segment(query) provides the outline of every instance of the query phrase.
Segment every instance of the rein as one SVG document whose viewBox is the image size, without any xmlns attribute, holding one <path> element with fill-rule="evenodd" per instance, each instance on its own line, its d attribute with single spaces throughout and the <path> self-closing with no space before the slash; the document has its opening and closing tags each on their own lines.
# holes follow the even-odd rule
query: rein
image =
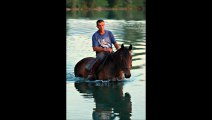
<svg viewBox="0 0 212 120">
<path fill-rule="evenodd" d="M 106 61 L 107 61 L 108 57 L 110 54 L 107 54 L 105 57 L 104 61 L 102 63 L 97 70 L 96 73 L 97 74 L 101 71 L 104 66 Z"/>
</svg>

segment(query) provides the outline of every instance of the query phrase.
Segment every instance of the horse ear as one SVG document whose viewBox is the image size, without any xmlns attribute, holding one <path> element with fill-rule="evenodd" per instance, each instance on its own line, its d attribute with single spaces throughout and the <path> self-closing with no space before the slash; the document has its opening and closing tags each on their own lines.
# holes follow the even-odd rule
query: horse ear
<svg viewBox="0 0 212 120">
<path fill-rule="evenodd" d="M 121 46 L 122 50 L 124 48 L 124 44 L 122 44 Z"/>
<path fill-rule="evenodd" d="M 132 50 L 132 45 L 130 43 L 129 50 Z"/>
</svg>

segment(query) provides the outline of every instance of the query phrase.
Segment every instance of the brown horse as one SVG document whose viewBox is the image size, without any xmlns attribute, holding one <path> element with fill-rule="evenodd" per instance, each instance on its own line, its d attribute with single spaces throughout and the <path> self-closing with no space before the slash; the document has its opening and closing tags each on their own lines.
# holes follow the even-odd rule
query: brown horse
<svg viewBox="0 0 212 120">
<path fill-rule="evenodd" d="M 122 44 L 120 49 L 119 49 L 115 52 L 108 55 L 105 60 L 104 59 L 103 65 L 100 65 L 100 69 L 98 69 L 96 75 L 96 79 L 101 80 L 110 80 L 114 81 L 119 80 L 123 80 L 125 76 L 125 78 L 130 78 L 131 75 L 130 70 L 132 66 L 132 54 L 131 56 L 132 45 L 130 44 L 129 48 L 124 47 L 124 44 Z M 78 62 L 75 66 L 74 71 L 76 77 L 82 77 L 87 78 L 88 75 L 90 71 L 89 68 L 91 64 L 95 61 L 95 58 L 90 57 L 86 57 Z"/>
</svg>

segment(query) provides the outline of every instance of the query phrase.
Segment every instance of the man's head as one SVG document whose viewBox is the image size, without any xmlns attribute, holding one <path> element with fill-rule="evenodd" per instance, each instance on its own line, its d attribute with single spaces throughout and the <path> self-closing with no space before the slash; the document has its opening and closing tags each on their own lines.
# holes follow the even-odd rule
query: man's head
<svg viewBox="0 0 212 120">
<path fill-rule="evenodd" d="M 104 30 L 104 25 L 105 25 L 103 20 L 99 19 L 101 20 L 97 20 L 96 25 L 97 23 L 97 27 L 99 30 L 100 31 Z"/>
</svg>

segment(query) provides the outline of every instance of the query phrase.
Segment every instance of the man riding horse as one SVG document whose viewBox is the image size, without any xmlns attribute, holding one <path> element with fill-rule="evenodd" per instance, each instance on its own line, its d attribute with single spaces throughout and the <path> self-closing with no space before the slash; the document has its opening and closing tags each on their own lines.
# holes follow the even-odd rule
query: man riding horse
<svg viewBox="0 0 212 120">
<path fill-rule="evenodd" d="M 91 69 L 91 70 L 87 78 L 87 79 L 92 80 L 96 79 L 95 78 L 95 75 L 94 75 L 98 67 L 102 61 L 105 57 L 107 55 L 113 51 L 112 48 L 112 43 L 118 51 L 119 47 L 120 49 L 120 47 L 115 40 L 115 39 L 111 31 L 107 30 L 104 29 L 105 24 L 103 20 L 97 20 L 96 24 L 97 24 L 98 31 L 95 32 L 92 37 L 92 46 L 94 51 L 96 51 L 96 59 L 95 63 Z"/>
</svg>

